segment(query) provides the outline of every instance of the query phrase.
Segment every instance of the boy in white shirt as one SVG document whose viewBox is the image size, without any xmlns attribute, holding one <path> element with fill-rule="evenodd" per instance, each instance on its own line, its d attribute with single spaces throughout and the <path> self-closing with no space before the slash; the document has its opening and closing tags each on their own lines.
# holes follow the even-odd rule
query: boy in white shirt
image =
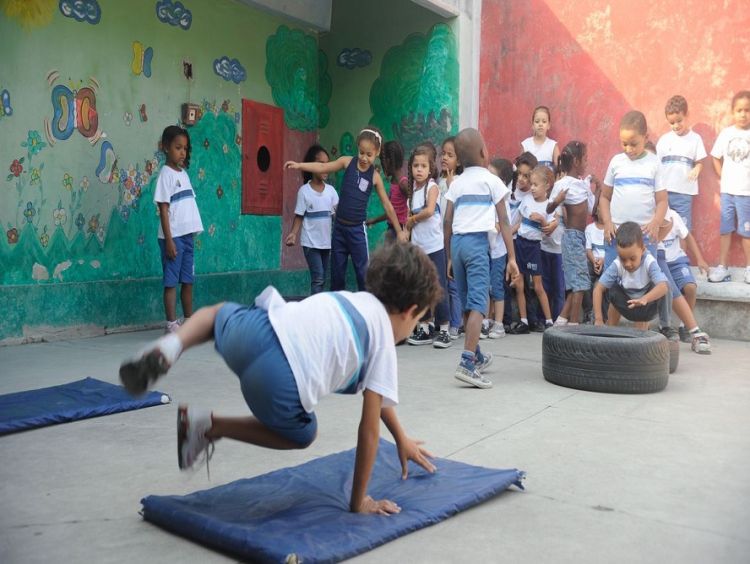
<svg viewBox="0 0 750 564">
<path fill-rule="evenodd" d="M 707 155 L 702 139 L 697 133 L 691 130 L 688 120 L 688 105 L 684 96 L 674 95 L 668 101 L 665 108 L 666 119 L 672 130 L 661 136 L 656 145 L 656 154 L 659 161 L 659 172 L 662 183 L 667 188 L 669 207 L 679 214 L 689 231 L 692 227 L 692 207 L 693 201 L 699 190 L 697 179 L 703 167 L 703 161 Z"/>
<path fill-rule="evenodd" d="M 489 388 L 493 384 L 479 372 L 491 362 L 491 355 L 480 351 L 478 346 L 483 318 L 488 309 L 490 282 L 490 266 L 488 233 L 499 225 L 508 254 L 506 269 L 506 279 L 513 279 L 518 275 L 510 225 L 504 201 L 510 192 L 500 179 L 487 170 L 488 154 L 483 138 L 476 129 L 468 128 L 463 130 L 456 136 L 455 147 L 458 158 L 464 169 L 463 173 L 454 179 L 446 195 L 446 207 L 444 223 L 445 248 L 449 275 L 455 278 L 464 313 L 465 343 L 460 363 L 455 373 L 455 378 L 479 388 Z"/>
<path fill-rule="evenodd" d="M 183 350 L 214 339 L 216 350 L 239 377 L 243 396 L 254 416 L 228 417 L 180 406 L 178 412 L 178 461 L 180 469 L 191 468 L 201 457 L 210 458 L 214 442 L 223 437 L 273 449 L 306 448 L 317 436 L 317 422 L 313 409 L 322 397 L 331 393 L 355 394 L 362 392 L 363 400 L 350 505 L 351 512 L 387 515 L 401 511 L 397 504 L 389 500 L 374 500 L 367 495 L 367 486 L 377 453 L 381 419 L 395 438 L 402 466 L 402 478 L 407 478 L 407 460 L 413 460 L 431 473 L 436 469 L 428 459 L 433 456 L 406 435 L 394 410 L 398 400 L 396 345 L 412 332 L 419 318 L 438 300 L 442 292 L 435 267 L 423 251 L 405 242 L 383 246 L 371 256 L 366 278 L 368 292 L 324 292 L 300 302 L 285 303 L 274 287 L 267 287 L 251 307 L 226 302 L 201 309 L 176 332 L 149 344 L 142 353 L 120 365 L 120 379 L 130 394 L 141 395 L 162 375 L 169 371 Z"/>
</svg>

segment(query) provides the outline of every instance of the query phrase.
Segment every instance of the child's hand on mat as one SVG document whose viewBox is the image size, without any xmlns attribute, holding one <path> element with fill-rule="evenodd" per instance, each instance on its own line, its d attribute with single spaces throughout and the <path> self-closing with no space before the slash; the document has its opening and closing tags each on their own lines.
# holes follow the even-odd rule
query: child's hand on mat
<svg viewBox="0 0 750 564">
<path fill-rule="evenodd" d="M 165 250 L 166 254 L 169 259 L 174 260 L 177 256 L 177 251 L 176 246 L 173 239 L 170 238 L 165 241 Z"/>
<path fill-rule="evenodd" d="M 643 298 L 639 298 L 637 299 L 632 299 L 628 301 L 628 307 L 629 309 L 633 309 L 637 307 L 642 307 L 647 305 L 648 301 Z"/>
<path fill-rule="evenodd" d="M 294 161 L 287 161 L 284 165 L 285 170 L 286 169 L 298 169 L 300 164 Z"/>
<path fill-rule="evenodd" d="M 400 513 L 401 509 L 397 504 L 389 500 L 375 500 L 369 496 L 366 496 L 363 500 L 357 512 L 359 513 L 372 514 L 376 514 L 388 516 L 388 515 Z"/>
<path fill-rule="evenodd" d="M 422 447 L 423 441 L 419 441 L 408 438 L 397 445 L 398 453 L 402 468 L 402 479 L 408 478 L 408 461 L 411 460 L 422 467 L 430 473 L 434 473 L 436 468 L 429 460 L 429 458 L 434 458 L 434 455 Z"/>
</svg>

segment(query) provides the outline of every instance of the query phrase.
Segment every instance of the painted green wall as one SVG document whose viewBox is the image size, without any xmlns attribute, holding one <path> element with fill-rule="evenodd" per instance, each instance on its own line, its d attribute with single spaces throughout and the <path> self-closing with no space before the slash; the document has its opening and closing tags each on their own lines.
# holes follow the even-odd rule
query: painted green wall
<svg viewBox="0 0 750 564">
<path fill-rule="evenodd" d="M 0 10 L 0 92 L 7 89 L 12 110 L 0 113 L 0 293 L 4 303 L 24 305 L 0 322 L 0 341 L 33 333 L 33 326 L 99 323 L 106 326 L 143 323 L 161 318 L 159 280 L 161 269 L 156 238 L 158 221 L 152 201 L 154 184 L 162 158 L 157 145 L 164 126 L 178 122 L 183 101 L 201 104 L 205 115 L 190 131 L 193 148 L 189 171 L 206 231 L 196 239 L 196 302 L 205 303 L 228 297 L 214 292 L 204 279 L 209 274 L 248 271 L 246 276 L 263 281 L 275 278 L 281 261 L 281 217 L 240 215 L 240 115 L 242 98 L 275 104 L 266 75 L 266 41 L 289 22 L 230 0 L 184 2 L 192 15 L 188 30 L 159 21 L 155 7 L 161 2 L 174 9 L 173 2 L 97 0 L 101 16 L 95 24 L 62 15 L 62 1 L 38 3 L 51 8 L 48 25 L 33 26 Z M 65 93 L 90 88 L 94 93 L 99 126 L 98 142 L 76 130 L 65 140 L 45 131 L 68 121 L 56 119 L 51 90 L 58 85 Z M 239 81 L 226 80 L 213 71 L 215 59 L 238 59 L 247 77 Z M 149 76 L 142 59 L 134 60 L 134 41 L 153 51 Z M 291 277 L 297 284 L 286 284 L 289 293 L 303 294 L 307 284 L 303 276 Z M 129 309 L 127 317 L 102 315 L 80 316 L 80 311 L 94 312 Z M 192 63 L 194 79 L 189 82 L 183 75 L 183 59 Z M 109 159 L 100 179 L 97 172 L 103 152 Z M 317 56 L 317 36 L 307 36 Z M 110 288 L 131 286 L 133 290 L 117 293 Z M 143 281 L 144 293 L 139 292 L 133 281 Z M 55 303 L 54 315 L 44 304 Z"/>
</svg>

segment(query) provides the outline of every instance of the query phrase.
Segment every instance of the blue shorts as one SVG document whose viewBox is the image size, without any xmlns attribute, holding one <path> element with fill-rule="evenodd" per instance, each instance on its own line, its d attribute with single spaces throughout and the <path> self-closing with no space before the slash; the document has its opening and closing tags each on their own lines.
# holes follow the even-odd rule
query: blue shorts
<svg viewBox="0 0 750 564">
<path fill-rule="evenodd" d="M 562 239 L 562 259 L 565 284 L 565 289 L 575 292 L 591 290 L 591 282 L 588 267 L 585 244 L 585 233 L 577 229 L 565 229 Z"/>
<path fill-rule="evenodd" d="M 666 261 L 665 250 L 657 250 L 657 262 L 659 267 L 664 275 L 667 279 L 668 284 L 671 290 L 671 299 L 673 300 L 681 295 L 680 288 L 676 285 L 675 281 L 672 276 L 670 269 Z"/>
<path fill-rule="evenodd" d="M 668 192 L 668 199 L 669 207 L 679 215 L 685 224 L 689 231 L 692 231 L 692 205 L 694 196 L 675 192 Z"/>
<path fill-rule="evenodd" d="M 294 375 L 276 334 L 264 309 L 226 302 L 218 311 L 214 325 L 215 348 L 230 368 L 240 379 L 241 389 L 246 402 L 255 417 L 271 430 L 303 447 L 309 445 L 315 439 L 317 431 L 317 420 L 315 414 L 306 412 L 302 405 Z"/>
<path fill-rule="evenodd" d="M 489 245 L 487 232 L 477 232 L 479 233 L 453 234 L 451 240 L 451 256 L 453 273 L 461 303 L 464 311 L 477 311 L 485 315 L 488 310 L 490 275 Z"/>
<path fill-rule="evenodd" d="M 521 273 L 534 276 L 541 275 L 541 252 L 540 241 L 529 240 L 519 236 L 515 239 L 516 261 Z"/>
<path fill-rule="evenodd" d="M 187 234 L 173 239 L 177 252 L 177 256 L 173 259 L 167 258 L 165 240 L 160 238 L 158 240 L 161 253 L 161 257 L 163 270 L 163 287 L 170 288 L 176 287 L 178 283 L 187 284 L 193 284 L 194 280 L 194 234 Z"/>
<path fill-rule="evenodd" d="M 505 291 L 504 287 L 507 258 L 507 254 L 504 256 L 490 260 L 490 296 L 493 301 L 503 301 L 505 298 Z"/>
<path fill-rule="evenodd" d="M 736 230 L 739 235 L 744 238 L 750 238 L 750 196 L 746 196 L 723 193 L 721 193 L 721 214 L 720 235 L 730 234 Z"/>
<path fill-rule="evenodd" d="M 687 284 L 691 284 L 698 285 L 690 268 L 690 263 L 688 257 L 681 257 L 675 261 L 667 263 L 674 282 L 681 292 Z"/>
</svg>

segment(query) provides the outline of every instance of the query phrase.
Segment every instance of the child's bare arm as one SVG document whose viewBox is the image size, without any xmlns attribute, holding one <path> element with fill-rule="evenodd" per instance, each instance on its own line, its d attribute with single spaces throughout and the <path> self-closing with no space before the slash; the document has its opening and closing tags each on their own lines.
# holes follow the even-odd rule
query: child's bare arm
<svg viewBox="0 0 750 564">
<path fill-rule="evenodd" d="M 321 174 L 333 173 L 346 168 L 353 157 L 349 156 L 343 156 L 335 160 L 326 163 L 314 162 L 305 162 L 287 161 L 284 166 L 285 169 L 301 170 L 307 172 Z"/>
<path fill-rule="evenodd" d="M 359 427 L 352 490 L 350 502 L 350 511 L 354 512 L 387 515 L 400 512 L 400 508 L 393 502 L 388 500 L 374 500 L 367 495 L 367 487 L 378 450 L 382 396 L 370 390 L 366 389 L 363 393 L 363 401 L 362 414 Z"/>
<path fill-rule="evenodd" d="M 451 249 L 452 226 L 454 211 L 453 201 L 447 200 L 443 227 L 444 237 L 444 245 L 446 256 L 447 270 L 447 274 L 450 279 L 453 279 L 452 272 Z"/>
<path fill-rule="evenodd" d="M 168 258 L 172 259 L 176 258 L 177 254 L 176 246 L 172 237 L 169 221 L 169 203 L 165 202 L 158 202 L 160 221 L 164 235 L 165 245 L 165 251 Z"/>
<path fill-rule="evenodd" d="M 722 175 L 723 163 L 723 158 L 720 159 L 712 156 L 713 166 L 716 173 L 719 178 L 721 179 Z"/>
<path fill-rule="evenodd" d="M 373 178 L 376 192 L 380 200 L 388 219 L 397 235 L 398 240 L 404 242 L 408 240 L 408 237 L 406 233 L 401 227 L 398 218 L 385 190 L 380 175 L 375 174 Z"/>
<path fill-rule="evenodd" d="M 601 221 L 604 225 L 604 240 L 608 243 L 615 238 L 615 231 L 612 223 L 610 206 L 613 193 L 613 187 L 606 184 L 602 184 L 602 188 L 600 194 L 598 212 Z"/>
<path fill-rule="evenodd" d="M 397 416 L 395 408 L 391 407 L 381 408 L 381 419 L 391 433 L 396 443 L 402 470 L 402 479 L 408 478 L 408 461 L 411 460 L 423 467 L 427 472 L 434 473 L 436 468 L 428 459 L 435 457 L 431 453 L 422 447 L 422 441 L 413 440 L 408 437 L 403 429 Z"/>
<path fill-rule="evenodd" d="M 708 273 L 708 265 L 705 260 L 695 238 L 694 238 L 690 232 L 685 239 L 688 252 L 693 256 L 700 271 L 704 273 Z"/>
<path fill-rule="evenodd" d="M 496 211 L 498 219 L 499 231 L 505 244 L 507 251 L 506 280 L 510 281 L 516 279 L 519 273 L 516 261 L 515 250 L 512 237 L 513 233 L 507 213 L 505 202 L 502 200 L 496 204 Z"/>
<path fill-rule="evenodd" d="M 628 300 L 628 305 L 629 309 L 641 306 L 645 306 L 650 303 L 659 299 L 666 295 L 668 288 L 667 282 L 659 282 L 648 292 L 641 297 L 640 298 Z"/>
<path fill-rule="evenodd" d="M 696 180 L 699 176 L 703 168 L 703 162 L 699 160 L 694 166 L 688 174 L 688 179 L 691 180 Z"/>
<path fill-rule="evenodd" d="M 604 322 L 602 309 L 603 293 L 605 289 L 603 285 L 598 282 L 595 286 L 592 297 L 594 317 L 594 324 L 598 326 L 604 325 Z"/>
<path fill-rule="evenodd" d="M 592 265 L 596 265 L 596 259 L 593 253 L 592 249 L 586 249 L 586 255 L 588 260 Z"/>
<path fill-rule="evenodd" d="M 428 193 L 427 200 L 422 210 L 418 213 L 410 216 L 407 222 L 407 229 L 412 229 L 416 223 L 430 218 L 434 214 L 436 202 L 439 195 L 439 189 L 437 185 L 433 185 Z"/>
<path fill-rule="evenodd" d="M 660 229 L 664 224 L 665 215 L 668 208 L 668 197 L 666 189 L 654 193 L 655 203 L 655 212 L 653 218 L 649 223 L 642 227 L 642 231 L 649 237 L 652 244 L 654 244 L 660 240 Z"/>
<path fill-rule="evenodd" d="M 303 217 L 299 215 L 295 215 L 292 227 L 290 232 L 287 236 L 284 243 L 288 246 L 294 246 L 296 243 L 298 234 L 300 230 L 302 223 Z"/>
</svg>

